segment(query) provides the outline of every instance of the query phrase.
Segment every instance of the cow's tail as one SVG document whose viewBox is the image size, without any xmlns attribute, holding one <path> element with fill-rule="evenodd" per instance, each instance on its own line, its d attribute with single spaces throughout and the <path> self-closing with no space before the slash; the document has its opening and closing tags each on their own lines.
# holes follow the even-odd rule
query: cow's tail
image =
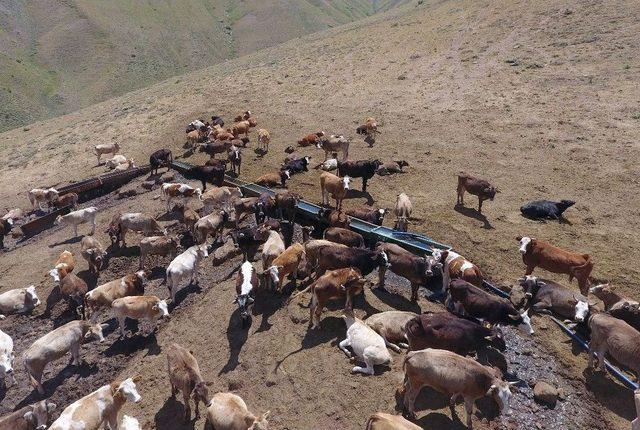
<svg viewBox="0 0 640 430">
<path fill-rule="evenodd" d="M 302 294 L 312 290 L 313 283 L 312 283 L 304 289 L 291 296 L 290 296 L 285 305 L 287 305 L 287 306 L 296 298 Z"/>
<path fill-rule="evenodd" d="M 572 282 L 573 278 L 578 278 L 581 272 L 587 271 L 590 273 L 593 266 L 593 263 L 589 254 L 581 254 L 585 261 L 586 262 L 581 265 L 571 268 L 569 275 L 569 282 Z"/>
</svg>

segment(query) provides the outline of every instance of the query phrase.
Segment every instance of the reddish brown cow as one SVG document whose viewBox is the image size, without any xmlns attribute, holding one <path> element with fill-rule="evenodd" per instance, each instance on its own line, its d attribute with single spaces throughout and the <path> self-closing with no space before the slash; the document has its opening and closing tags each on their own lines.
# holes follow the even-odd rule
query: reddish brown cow
<svg viewBox="0 0 640 430">
<path fill-rule="evenodd" d="M 488 181 L 474 177 L 463 172 L 458 174 L 457 199 L 457 205 L 464 206 L 464 201 L 463 199 L 465 191 L 477 196 L 479 200 L 478 212 L 481 213 L 482 205 L 483 201 L 488 199 L 493 201 L 495 194 L 500 192 L 497 188 L 491 185 Z"/>
</svg>

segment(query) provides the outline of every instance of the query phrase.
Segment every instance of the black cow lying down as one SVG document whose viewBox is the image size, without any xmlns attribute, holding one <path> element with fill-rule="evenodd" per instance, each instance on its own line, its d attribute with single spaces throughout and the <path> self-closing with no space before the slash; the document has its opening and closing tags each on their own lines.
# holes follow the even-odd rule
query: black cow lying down
<svg viewBox="0 0 640 430">
<path fill-rule="evenodd" d="M 539 200 L 537 201 L 532 201 L 525 204 L 520 208 L 521 212 L 525 217 L 533 219 L 555 219 L 560 220 L 567 209 L 575 204 L 575 201 L 569 200 L 561 200 L 560 202 L 556 202 L 545 200 Z"/>
</svg>

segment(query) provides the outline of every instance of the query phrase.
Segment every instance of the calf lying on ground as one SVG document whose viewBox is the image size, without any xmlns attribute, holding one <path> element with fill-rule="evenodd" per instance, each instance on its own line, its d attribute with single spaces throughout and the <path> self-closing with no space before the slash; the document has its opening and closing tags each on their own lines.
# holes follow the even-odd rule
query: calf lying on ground
<svg viewBox="0 0 640 430">
<path fill-rule="evenodd" d="M 352 357 L 365 363 L 365 367 L 357 366 L 353 367 L 352 372 L 359 372 L 368 375 L 374 374 L 374 365 L 389 365 L 392 359 L 386 347 L 384 339 L 370 327 L 365 324 L 362 320 L 355 318 L 352 310 L 345 310 L 343 315 L 347 328 L 346 339 L 339 343 L 340 348 L 350 359 Z M 353 355 L 346 348 L 351 347 Z"/>
<path fill-rule="evenodd" d="M 416 313 L 403 311 L 387 311 L 375 314 L 366 319 L 365 323 L 376 332 L 384 339 L 386 346 L 399 353 L 401 348 L 409 348 L 405 328 L 407 322 L 418 316 Z"/>
<path fill-rule="evenodd" d="M 365 430 L 422 430 L 422 428 L 412 423 L 401 416 L 378 412 L 376 412 L 368 419 Z"/>
<path fill-rule="evenodd" d="M 74 231 L 74 237 L 78 236 L 77 230 L 79 225 L 85 223 L 91 223 L 92 226 L 91 235 L 95 235 L 96 221 L 96 216 L 98 209 L 95 207 L 90 207 L 74 211 L 73 211 L 66 215 L 59 215 L 55 221 L 55 225 L 68 226 L 72 226 Z"/>
<path fill-rule="evenodd" d="M 118 429 L 118 416 L 121 409 L 126 401 L 130 401 L 136 403 L 140 401 L 141 397 L 138 392 L 136 387 L 139 377 L 133 377 L 104 386 L 71 404 L 64 410 L 60 416 L 52 425 L 48 430 L 97 430 L 104 425 L 111 429 Z"/>
<path fill-rule="evenodd" d="M 304 147 L 308 146 L 315 145 L 319 142 L 320 138 L 324 137 L 325 133 L 322 131 L 318 132 L 309 134 L 302 138 L 297 141 L 298 146 Z"/>
<path fill-rule="evenodd" d="M 464 195 L 465 191 L 477 196 L 479 201 L 478 212 L 481 214 L 482 205 L 483 201 L 488 199 L 493 201 L 496 194 L 500 192 L 497 188 L 491 185 L 488 181 L 471 176 L 463 172 L 458 174 L 457 197 L 457 205 L 464 206 Z"/>
<path fill-rule="evenodd" d="M 143 269 L 147 258 L 152 255 L 168 256 L 173 260 L 177 254 L 179 244 L 177 238 L 166 236 L 151 236 L 142 238 L 139 245 L 140 251 L 140 269 Z"/>
<path fill-rule="evenodd" d="M 44 389 L 41 383 L 41 379 L 43 371 L 47 364 L 64 356 L 67 352 L 71 351 L 73 364 L 80 366 L 80 348 L 82 343 L 87 339 L 95 338 L 102 342 L 104 341 L 102 329 L 108 325 L 94 324 L 85 320 L 75 320 L 57 328 L 38 339 L 23 353 L 24 363 L 32 386 L 37 389 L 40 394 L 44 394 Z"/>
<path fill-rule="evenodd" d="M 0 294 L 0 320 L 5 319 L 5 315 L 24 313 L 29 312 L 42 303 L 37 296 L 35 286 L 32 285 L 26 288 L 13 289 Z"/>
<path fill-rule="evenodd" d="M 279 186 L 285 188 L 286 186 L 285 182 L 291 178 L 290 170 L 282 170 L 278 172 L 272 172 L 266 173 L 261 176 L 257 179 L 255 181 L 256 184 L 261 185 L 265 187 L 277 187 Z"/>
<path fill-rule="evenodd" d="M 172 397 L 174 397 L 181 391 L 183 395 L 183 401 L 185 409 L 185 420 L 189 421 L 191 417 L 190 396 L 194 398 L 196 419 L 200 416 L 199 409 L 199 403 L 200 401 L 208 408 L 211 404 L 208 388 L 200 373 L 198 362 L 191 352 L 176 343 L 171 343 L 166 351 L 169 379 L 171 386 Z"/>
<path fill-rule="evenodd" d="M 45 430 L 49 423 L 56 408 L 56 404 L 48 400 L 41 400 L 39 402 L 26 406 L 0 418 L 0 429 L 9 430 Z"/>
<path fill-rule="evenodd" d="M 512 394 L 509 386 L 516 384 L 503 381 L 498 375 L 498 371 L 492 368 L 480 364 L 474 360 L 449 351 L 429 348 L 424 350 L 408 352 L 403 365 L 405 373 L 403 388 L 399 393 L 404 395 L 404 410 L 411 416 L 415 416 L 415 400 L 423 387 L 429 387 L 450 397 L 451 415 L 455 413 L 454 406 L 458 397 L 463 397 L 467 414 L 467 427 L 472 428 L 473 407 L 475 400 L 485 396 L 492 396 L 504 414 L 509 414 L 509 404 Z"/>
<path fill-rule="evenodd" d="M 125 319 L 129 318 L 143 321 L 148 323 L 148 327 L 143 327 L 142 334 L 144 336 L 154 333 L 158 320 L 169 316 L 167 304 L 165 300 L 161 300 L 155 296 L 129 296 L 114 300 L 111 304 L 112 311 L 114 316 L 118 322 L 121 337 L 125 337 Z"/>
<path fill-rule="evenodd" d="M 567 209 L 575 204 L 575 202 L 570 200 L 562 200 L 558 202 L 543 200 L 528 202 L 520 208 L 521 212 L 525 217 L 533 219 L 555 219 L 560 220 L 563 216 L 563 214 Z"/>
<path fill-rule="evenodd" d="M 207 421 L 212 425 L 215 430 L 268 430 L 269 426 L 267 420 L 270 412 L 268 411 L 258 417 L 248 411 L 246 404 L 240 397 L 232 393 L 216 393 L 213 397 L 207 409 Z"/>
<path fill-rule="evenodd" d="M 13 352 L 14 344 L 12 338 L 7 334 L 0 330 L 0 376 L 2 385 L 7 387 L 6 380 L 6 376 L 10 377 L 12 381 L 12 385 L 16 384 L 13 365 L 14 357 L 14 350 Z"/>
<path fill-rule="evenodd" d="M 401 173 L 406 173 L 403 171 L 403 167 L 407 167 L 410 165 L 406 161 L 402 160 L 394 161 L 386 162 L 379 166 L 376 172 L 379 176 L 384 176 Z"/>
<path fill-rule="evenodd" d="M 553 281 L 529 275 L 518 280 L 525 290 L 525 294 L 528 300 L 527 306 L 532 312 L 539 313 L 552 313 L 561 317 L 579 322 L 583 322 L 586 318 L 589 311 L 589 304 L 586 297 L 571 290 Z"/>
</svg>

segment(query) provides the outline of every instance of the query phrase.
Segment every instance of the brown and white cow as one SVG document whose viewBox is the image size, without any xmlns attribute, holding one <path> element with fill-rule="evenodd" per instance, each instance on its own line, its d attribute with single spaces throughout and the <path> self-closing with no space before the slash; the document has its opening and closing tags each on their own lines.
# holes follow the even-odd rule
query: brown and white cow
<svg viewBox="0 0 640 430">
<path fill-rule="evenodd" d="M 127 400 L 136 403 L 141 400 L 136 385 L 140 378 L 136 376 L 122 381 L 117 381 L 102 387 L 68 406 L 48 430 L 98 430 L 104 425 L 111 429 L 118 429 L 118 414 Z"/>
<path fill-rule="evenodd" d="M 207 421 L 212 425 L 215 430 L 269 430 L 268 418 L 270 411 L 266 412 L 260 416 L 256 416 L 250 412 L 242 398 L 232 393 L 224 393 L 220 392 L 215 394 L 212 398 L 210 405 L 207 409 Z"/>
<path fill-rule="evenodd" d="M 531 275 L 534 269 L 538 266 L 550 272 L 569 275 L 569 283 L 575 277 L 578 281 L 580 292 L 587 297 L 590 284 L 589 279 L 593 267 L 593 263 L 589 254 L 581 254 L 567 251 L 535 238 L 526 236 L 519 236 L 515 238 L 520 244 L 519 250 L 522 255 L 522 259 L 526 266 L 525 276 Z"/>
<path fill-rule="evenodd" d="M 329 193 L 336 201 L 336 209 L 340 210 L 342 206 L 342 202 L 349 190 L 349 185 L 351 181 L 351 178 L 347 176 L 341 178 L 328 172 L 325 172 L 320 175 L 320 186 L 322 194 L 322 204 L 329 206 Z"/>
<path fill-rule="evenodd" d="M 324 131 L 320 131 L 315 133 L 311 133 L 305 136 L 297 141 L 298 146 L 305 147 L 313 145 L 315 145 L 319 142 L 320 138 L 324 137 L 325 134 Z"/>
<path fill-rule="evenodd" d="M 53 330 L 35 341 L 24 353 L 23 357 L 25 367 L 29 375 L 30 382 L 33 387 L 37 389 L 40 394 L 44 394 L 44 389 L 41 383 L 43 371 L 47 364 L 64 356 L 67 352 L 71 352 L 72 358 L 72 362 L 77 365 L 81 365 L 80 356 L 80 347 L 84 341 L 93 338 L 103 342 L 104 338 L 102 330 L 107 325 L 95 324 L 85 320 L 75 320 Z"/>
<path fill-rule="evenodd" d="M 55 188 L 43 189 L 36 188 L 28 191 L 28 197 L 31 204 L 34 210 L 38 208 L 43 211 L 55 201 L 59 196 L 59 192 Z"/>
<path fill-rule="evenodd" d="M 423 387 L 429 387 L 450 397 L 450 404 L 453 416 L 455 403 L 458 397 L 463 397 L 467 416 L 467 427 L 472 428 L 473 407 L 475 400 L 485 396 L 492 396 L 497 403 L 502 413 L 509 414 L 509 403 L 512 396 L 510 386 L 516 384 L 503 381 L 498 375 L 499 371 L 481 364 L 470 358 L 464 357 L 450 351 L 429 348 L 422 350 L 409 352 L 406 357 L 403 366 L 405 373 L 403 386 L 398 393 L 404 397 L 404 409 L 411 417 L 415 416 L 415 400 Z"/>
<path fill-rule="evenodd" d="M 181 391 L 183 395 L 183 401 L 185 409 L 185 420 L 189 421 L 191 417 L 190 397 L 194 398 L 196 419 L 200 416 L 199 409 L 199 402 L 202 402 L 208 408 L 211 404 L 208 387 L 201 375 L 198 363 L 192 352 L 181 346 L 176 343 L 171 343 L 166 350 L 169 379 L 171 386 L 171 393 L 173 398 Z"/>
<path fill-rule="evenodd" d="M 422 427 L 416 425 L 407 420 L 403 416 L 389 414 L 380 412 L 373 413 L 367 422 L 365 430 L 422 430 Z"/>
<path fill-rule="evenodd" d="M 41 400 L 39 402 L 26 406 L 0 418 L 0 429 L 7 430 L 46 430 L 57 405 L 49 400 Z"/>
<path fill-rule="evenodd" d="M 35 285 L 30 286 L 25 288 L 13 289 L 0 294 L 0 320 L 5 319 L 5 315 L 12 314 L 16 314 L 29 312 L 42 303 L 37 296 Z"/>
<path fill-rule="evenodd" d="M 284 279 L 288 274 L 292 274 L 295 289 L 295 287 L 298 275 L 298 270 L 302 262 L 305 258 L 305 250 L 303 245 L 299 243 L 294 243 L 283 251 L 279 256 L 272 260 L 270 265 L 264 272 L 271 280 L 272 285 L 278 285 L 278 292 L 282 293 L 283 289 Z"/>
<path fill-rule="evenodd" d="M 433 275 L 433 268 L 441 265 L 435 258 L 430 256 L 422 257 L 416 255 L 395 244 L 379 242 L 376 245 L 376 250 L 380 252 L 384 251 L 388 257 L 388 261 L 390 265 L 389 270 L 397 275 L 404 277 L 410 281 L 412 289 L 411 301 L 418 301 L 418 291 L 420 286 L 426 286 Z M 379 269 L 379 276 L 378 287 L 383 288 L 385 281 L 385 276 L 387 269 L 387 265 L 381 265 Z"/>
<path fill-rule="evenodd" d="M 167 201 L 167 212 L 170 212 L 172 207 L 171 203 L 173 199 L 180 199 L 184 200 L 185 206 L 187 200 L 193 198 L 201 199 L 202 193 L 202 189 L 192 187 L 186 184 L 174 183 L 166 183 L 162 185 L 161 190 Z"/>
<path fill-rule="evenodd" d="M 73 255 L 69 250 L 64 250 L 59 256 L 54 265 L 54 268 L 65 267 L 67 272 L 72 272 L 75 267 L 75 259 Z"/>
<path fill-rule="evenodd" d="M 484 276 L 478 267 L 459 254 L 451 250 L 446 250 L 434 249 L 433 254 L 434 261 L 442 265 L 442 277 L 443 279 L 442 290 L 444 293 L 449 286 L 451 279 L 462 279 L 481 288 Z"/>
<path fill-rule="evenodd" d="M 141 320 L 148 323 L 149 327 L 143 327 L 142 332 L 143 335 L 149 335 L 155 330 L 158 320 L 169 316 L 168 307 L 165 300 L 161 300 L 155 296 L 128 296 L 114 300 L 111 304 L 111 308 L 115 317 L 118 321 L 121 337 L 125 337 L 125 319 L 128 318 L 137 320 Z"/>
<path fill-rule="evenodd" d="M 240 268 L 240 270 L 236 279 L 236 297 L 233 302 L 239 305 L 238 306 L 240 311 L 242 327 L 245 327 L 250 317 L 248 307 L 254 303 L 255 290 L 259 287 L 259 282 L 258 273 L 250 261 L 244 261 Z"/>
<path fill-rule="evenodd" d="M 95 321 L 99 311 L 105 308 L 110 308 L 113 301 L 121 297 L 143 295 L 148 273 L 143 270 L 141 270 L 133 274 L 129 274 L 96 287 L 85 295 L 85 306 L 89 316 Z"/>
</svg>

